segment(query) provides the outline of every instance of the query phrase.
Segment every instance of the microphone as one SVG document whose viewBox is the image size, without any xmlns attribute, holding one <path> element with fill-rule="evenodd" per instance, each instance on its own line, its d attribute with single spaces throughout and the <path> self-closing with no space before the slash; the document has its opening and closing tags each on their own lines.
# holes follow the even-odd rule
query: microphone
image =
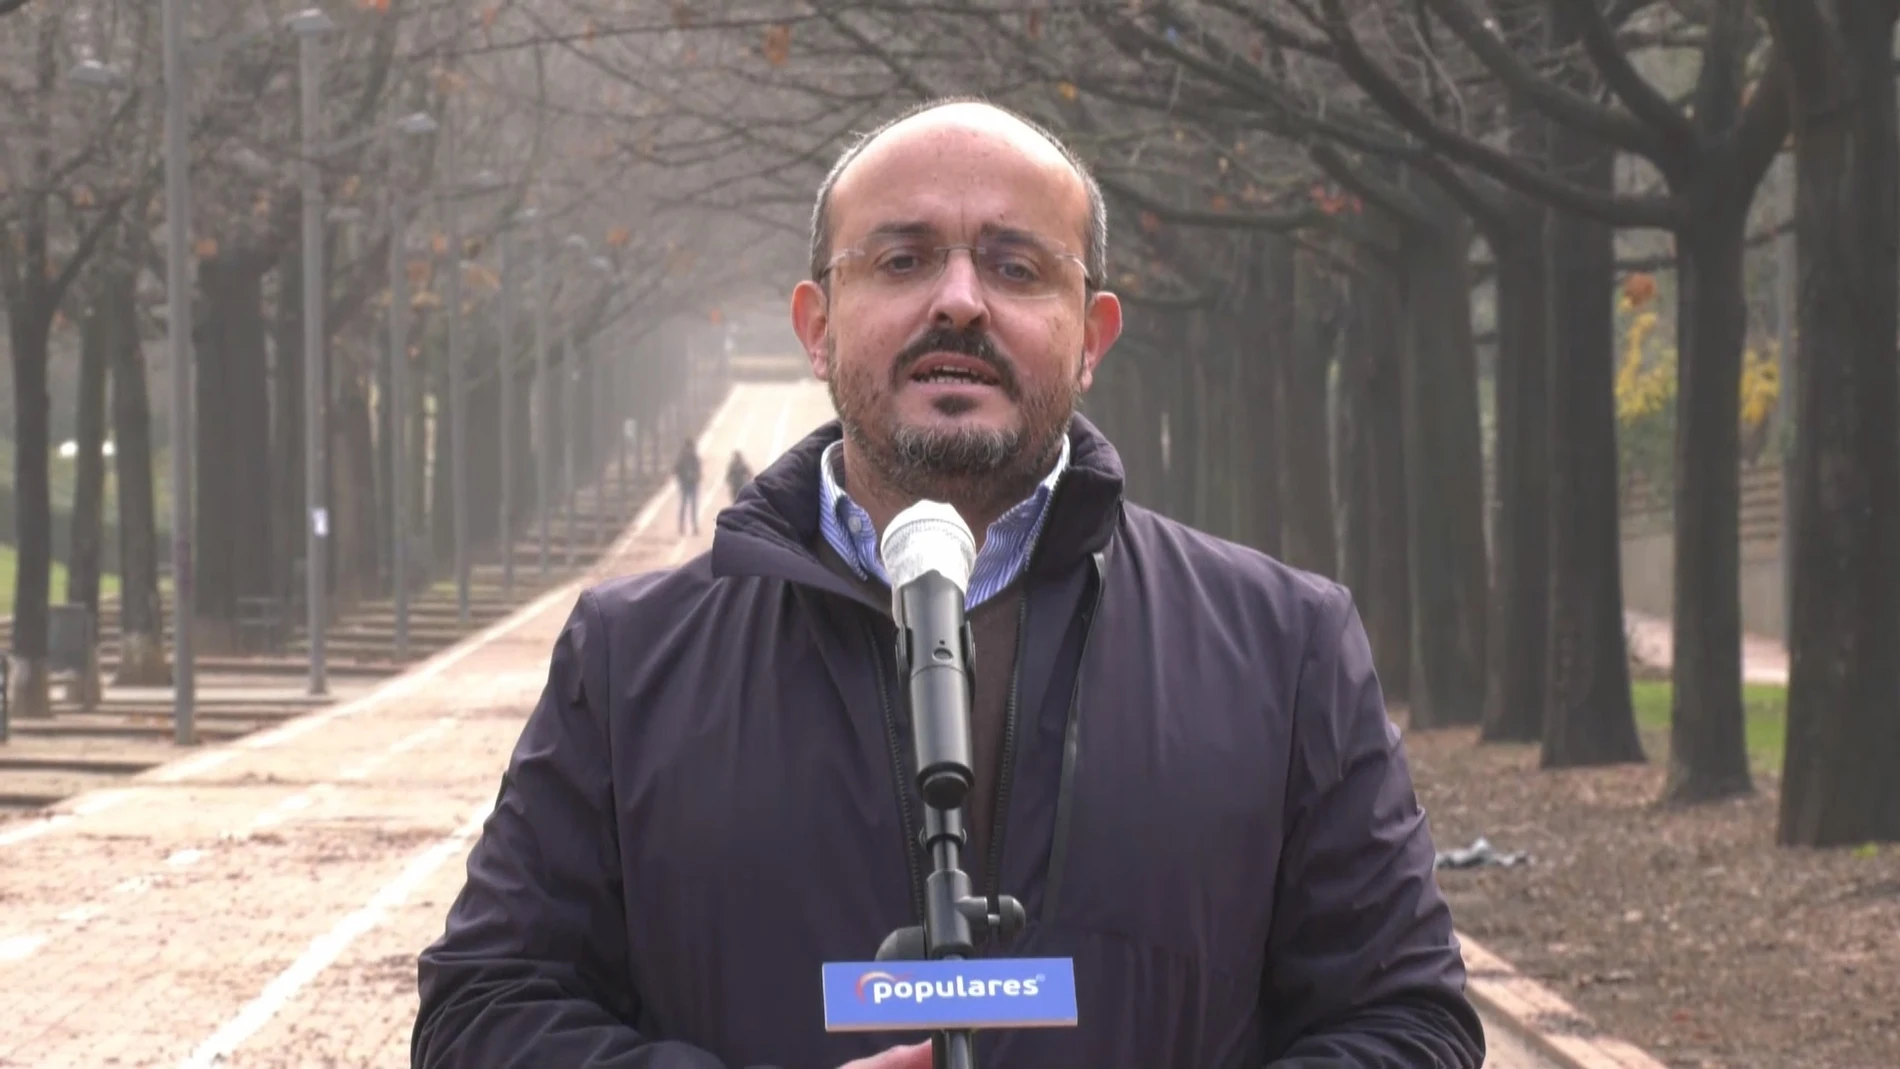
<svg viewBox="0 0 1900 1069">
<path fill-rule="evenodd" d="M 970 712 L 972 685 L 969 668 L 973 643 L 966 616 L 966 594 L 976 552 L 973 534 L 952 506 L 923 500 L 895 516 L 882 539 L 881 552 L 892 589 L 893 615 L 898 627 L 898 664 L 908 680 L 918 784 L 925 803 L 935 810 L 961 810 L 973 781 Z"/>
<path fill-rule="evenodd" d="M 932 1031 L 935 1069 L 976 1069 L 974 1034 L 979 1028 L 1072 1027 L 1078 1022 L 1071 958 L 974 958 L 978 936 L 1010 939 L 1026 925 L 1026 913 L 1017 898 L 976 896 L 960 863 L 965 844 L 964 805 L 973 782 L 971 717 L 973 640 L 966 614 L 966 597 L 976 554 L 974 537 L 960 515 L 947 504 L 923 500 L 898 514 L 886 529 L 879 549 L 891 584 L 897 667 L 909 704 L 917 787 L 925 803 L 918 845 L 933 861 L 925 883 L 923 925 L 898 929 L 886 937 L 872 962 L 826 962 L 822 971 L 827 1031 Z"/>
</svg>

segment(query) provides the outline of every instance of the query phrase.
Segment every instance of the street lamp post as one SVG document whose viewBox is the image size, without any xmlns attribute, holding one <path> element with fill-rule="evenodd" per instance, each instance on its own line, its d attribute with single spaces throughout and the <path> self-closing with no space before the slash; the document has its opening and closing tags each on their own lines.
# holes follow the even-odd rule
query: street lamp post
<svg viewBox="0 0 1900 1069">
<path fill-rule="evenodd" d="M 502 544 L 504 597 L 512 598 L 514 586 L 513 471 L 514 390 L 515 386 L 514 355 L 516 299 L 512 228 L 503 226 L 499 235 L 501 297 L 497 367 L 500 407 L 499 534 Z"/>
<path fill-rule="evenodd" d="M 194 603 L 191 533 L 193 508 L 192 455 L 195 446 L 189 323 L 191 289 L 189 167 L 187 132 L 187 88 L 184 67 L 184 0 L 162 0 L 162 43 L 165 92 L 164 152 L 166 193 L 167 339 L 172 411 L 171 451 L 174 737 L 178 745 L 194 744 L 195 663 L 191 631 Z"/>
<path fill-rule="evenodd" d="M 408 569 L 410 550 L 407 431 L 407 364 L 408 312 L 406 219 L 402 193 L 395 182 L 394 135 L 422 137 L 438 130 L 433 117 L 421 111 L 391 122 L 384 136 L 390 152 L 390 176 L 385 193 L 389 214 L 389 274 L 390 296 L 388 349 L 390 396 L 386 405 L 390 412 L 392 595 L 394 601 L 396 654 L 400 660 L 409 657 L 409 592 Z"/>
<path fill-rule="evenodd" d="M 321 9 L 309 8 L 289 17 L 286 25 L 299 38 L 300 93 L 303 154 L 301 172 L 303 284 L 306 541 L 305 561 L 309 654 L 309 694 L 322 695 L 327 692 L 325 654 L 327 571 L 325 556 L 328 524 L 323 482 L 326 466 L 324 454 L 324 319 L 326 292 L 323 255 L 323 220 L 318 162 L 321 79 L 319 47 L 322 38 L 334 30 L 334 24 Z"/>
<path fill-rule="evenodd" d="M 577 537 L 577 491 L 575 475 L 575 429 L 577 421 L 577 364 L 572 323 L 565 325 L 563 336 L 563 361 L 562 370 L 563 404 L 562 436 L 563 456 L 562 486 L 565 512 L 566 538 L 563 562 L 570 567 L 573 563 Z"/>
<path fill-rule="evenodd" d="M 449 365 L 450 453 L 453 562 L 457 585 L 457 625 L 467 627 L 469 613 L 469 557 L 467 541 L 467 468 L 466 445 L 467 415 L 465 371 L 461 333 L 461 286 L 464 254 L 460 225 L 459 192 L 452 192 L 445 202 L 449 259 L 445 298 L 447 357 Z M 449 120 L 443 131 L 445 168 L 450 176 L 458 175 L 454 123 Z"/>
<path fill-rule="evenodd" d="M 409 650 L 408 622 L 409 596 L 407 569 L 409 547 L 406 431 L 408 422 L 406 404 L 407 324 L 408 295 L 405 256 L 406 252 L 405 229 L 401 193 L 393 188 L 387 193 L 389 208 L 389 262 L 390 296 L 388 349 L 390 394 L 386 404 L 390 414 L 390 475 L 392 568 L 391 577 L 395 616 L 395 643 L 398 660 L 407 660 Z"/>
<path fill-rule="evenodd" d="M 548 285 L 545 240 L 545 226 L 538 209 L 530 208 L 519 213 L 517 220 L 531 228 L 529 236 L 533 248 L 534 306 L 534 425 L 540 432 L 534 453 L 536 460 L 536 501 L 538 536 L 538 574 L 543 581 L 547 579 L 550 562 L 550 527 L 549 486 L 551 479 L 551 386 L 548 375 L 549 307 L 550 294 Z"/>
</svg>

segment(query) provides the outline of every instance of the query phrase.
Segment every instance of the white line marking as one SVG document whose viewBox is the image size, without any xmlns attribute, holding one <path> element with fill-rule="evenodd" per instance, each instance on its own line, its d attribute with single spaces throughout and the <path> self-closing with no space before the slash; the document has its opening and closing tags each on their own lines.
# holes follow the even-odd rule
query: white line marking
<svg viewBox="0 0 1900 1069">
<path fill-rule="evenodd" d="M 0 834 L 0 847 L 30 840 L 72 821 L 75 816 L 71 813 L 61 813 L 28 823 Z"/>
<path fill-rule="evenodd" d="M 83 795 L 71 800 L 72 804 L 70 811 L 53 813 L 0 834 L 0 847 L 30 840 L 71 822 L 77 817 L 91 815 L 113 807 L 123 802 L 146 793 L 142 788 L 102 789 L 90 795 Z"/>
<path fill-rule="evenodd" d="M 229 1054 L 271 1020 L 306 985 L 331 965 L 356 939 L 376 927 L 390 910 L 403 904 L 422 883 L 478 833 L 493 806 L 491 801 L 482 804 L 468 821 L 451 834 L 418 853 L 394 880 L 380 889 L 366 905 L 342 918 L 327 932 L 313 940 L 300 957 L 278 975 L 260 993 L 179 1064 L 181 1069 L 208 1069 Z"/>
<path fill-rule="evenodd" d="M 0 961 L 15 961 L 23 959 L 31 954 L 47 939 L 44 935 L 29 934 L 9 937 L 0 940 Z"/>
</svg>

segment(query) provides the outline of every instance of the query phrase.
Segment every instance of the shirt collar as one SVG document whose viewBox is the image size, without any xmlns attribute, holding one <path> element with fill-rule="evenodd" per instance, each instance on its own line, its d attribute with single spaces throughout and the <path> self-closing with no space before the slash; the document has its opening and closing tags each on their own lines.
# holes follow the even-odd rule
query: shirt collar
<svg viewBox="0 0 1900 1069">
<path fill-rule="evenodd" d="M 988 527 L 973 573 L 973 584 L 984 572 L 999 571 L 995 578 L 1006 583 L 1024 568 L 1046 515 L 1048 502 L 1071 460 L 1070 435 L 1063 434 L 1057 462 L 1028 498 L 1009 509 Z M 843 439 L 826 447 L 820 457 L 821 533 L 862 578 L 875 577 L 888 583 L 877 544 L 877 534 L 868 514 L 850 498 L 841 481 Z M 1007 554 L 1008 560 L 994 562 L 997 553 Z"/>
</svg>

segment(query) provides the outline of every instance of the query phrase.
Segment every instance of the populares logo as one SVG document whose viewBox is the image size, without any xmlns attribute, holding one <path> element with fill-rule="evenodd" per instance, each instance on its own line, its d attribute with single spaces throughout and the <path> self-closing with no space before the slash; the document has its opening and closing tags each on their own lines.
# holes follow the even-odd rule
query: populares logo
<svg viewBox="0 0 1900 1069">
<path fill-rule="evenodd" d="M 909 974 L 896 975 L 882 971 L 869 971 L 860 976 L 855 985 L 856 998 L 861 1002 L 867 1001 L 876 1006 L 893 999 L 922 1003 L 934 999 L 1030 998 L 1038 996 L 1046 978 L 1044 974 L 1018 979 L 974 979 L 958 976 L 953 979 L 914 981 L 908 979 Z"/>
</svg>

